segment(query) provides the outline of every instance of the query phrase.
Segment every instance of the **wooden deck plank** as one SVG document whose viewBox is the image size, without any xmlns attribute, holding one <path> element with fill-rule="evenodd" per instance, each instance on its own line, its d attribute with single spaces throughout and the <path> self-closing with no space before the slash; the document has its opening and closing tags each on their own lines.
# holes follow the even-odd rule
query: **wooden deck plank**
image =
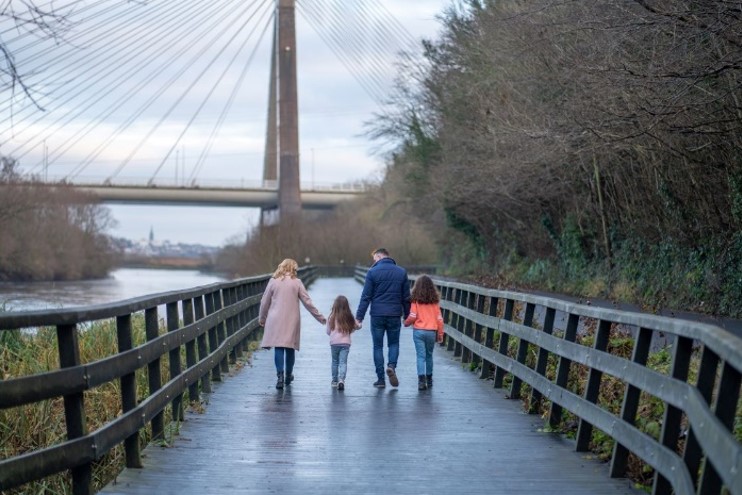
<svg viewBox="0 0 742 495">
<path fill-rule="evenodd" d="M 627 480 L 609 479 L 606 466 L 573 451 L 573 442 L 538 431 L 544 425 L 540 417 L 523 414 L 520 403 L 504 399 L 504 392 L 492 389 L 492 381 L 481 381 L 441 348 L 436 348 L 433 390 L 418 392 L 411 330 L 403 329 L 398 370 L 400 388 L 375 389 L 369 322 L 355 335 L 350 353 L 345 392 L 331 389 L 329 342 L 323 328 L 303 311 L 302 349 L 297 356 L 295 383 L 282 391 L 276 390 L 272 351 L 255 352 L 252 364 L 216 386 L 204 414 L 189 413 L 171 448 L 151 446 L 145 450 L 144 469 L 128 469 L 100 493 L 122 495 L 145 494 L 200 494 L 284 493 L 319 494 L 345 490 L 351 493 L 442 494 L 471 492 L 520 494 L 543 493 L 584 494 L 638 494 Z M 362 288 L 351 279 L 320 279 L 309 290 L 316 305 L 327 314 L 336 294 L 345 294 L 354 309 Z"/>
</svg>

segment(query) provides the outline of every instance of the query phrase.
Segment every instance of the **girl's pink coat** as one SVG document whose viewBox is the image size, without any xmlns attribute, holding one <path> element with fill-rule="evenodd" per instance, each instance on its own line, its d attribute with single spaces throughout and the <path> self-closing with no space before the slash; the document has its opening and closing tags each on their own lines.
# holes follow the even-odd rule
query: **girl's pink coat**
<svg viewBox="0 0 742 495">
<path fill-rule="evenodd" d="M 259 314 L 259 321 L 264 323 L 264 334 L 261 344 L 262 348 L 283 347 L 300 350 L 300 311 L 299 302 L 321 323 L 324 318 L 317 308 L 313 305 L 312 301 L 303 284 L 299 278 L 284 277 L 280 279 L 271 278 L 261 299 Z"/>
</svg>

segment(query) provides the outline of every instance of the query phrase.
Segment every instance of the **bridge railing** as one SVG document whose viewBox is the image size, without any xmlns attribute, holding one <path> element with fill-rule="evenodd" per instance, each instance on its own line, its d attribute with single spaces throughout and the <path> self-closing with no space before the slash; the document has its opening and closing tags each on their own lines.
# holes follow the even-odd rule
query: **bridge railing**
<svg viewBox="0 0 742 495">
<path fill-rule="evenodd" d="M 480 371 L 480 378 L 493 378 L 495 388 L 501 388 L 509 381 L 509 399 L 527 398 L 530 414 L 545 409 L 548 422 L 555 429 L 563 421 L 565 410 L 577 417 L 576 451 L 588 451 L 595 427 L 615 440 L 610 462 L 610 477 L 625 477 L 630 452 L 654 468 L 653 494 L 716 494 L 723 493 L 742 494 L 742 447 L 736 435 L 742 424 L 739 414 L 742 361 L 742 340 L 719 327 L 695 322 L 574 304 L 558 299 L 487 288 L 435 279 L 442 296 L 441 307 L 444 314 L 447 349 Z M 640 400 L 652 397 L 662 404 L 663 416 L 657 437 L 642 430 L 637 423 Z M 618 381 L 623 392 L 620 411 L 612 412 L 610 405 L 602 402 L 598 391 L 609 379 Z M 659 348 L 671 349 L 672 360 L 666 373 L 647 366 L 650 353 Z M 631 340 L 631 358 L 625 358 L 609 346 L 610 336 L 617 334 Z M 587 379 L 581 391 L 569 382 L 570 374 L 582 373 Z M 362 283 L 367 269 L 357 266 L 355 278 Z M 530 390 L 525 398 L 524 383 Z"/>
<path fill-rule="evenodd" d="M 111 180 L 104 176 L 78 176 L 70 180 L 65 176 L 46 176 L 33 178 L 45 184 L 58 184 L 62 182 L 80 186 L 144 187 L 225 189 L 248 189 L 277 191 L 279 187 L 278 180 L 232 179 L 195 179 L 191 180 L 160 177 L 153 179 L 145 177 L 117 177 Z M 340 183 L 311 181 L 300 183 L 301 191 L 332 192 L 363 192 L 368 188 L 364 182 L 350 182 Z"/>
<path fill-rule="evenodd" d="M 220 381 L 222 374 L 229 371 L 229 359 L 235 360 L 245 351 L 247 342 L 258 327 L 259 302 L 270 275 L 266 275 L 189 289 L 147 296 L 116 303 L 51 311 L 37 311 L 0 314 L 0 331 L 19 330 L 32 333 L 43 327 L 55 327 L 59 358 L 59 369 L 0 381 L 0 409 L 17 408 L 44 401 L 63 398 L 67 441 L 0 460 L 0 492 L 68 470 L 71 472 L 73 494 L 91 494 L 92 465 L 115 447 L 124 443 L 126 467 L 140 467 L 140 431 L 150 425 L 152 439 L 162 439 L 166 428 L 165 409 L 169 406 L 175 423 L 183 419 L 183 397 L 186 390 L 192 401 L 202 392 L 211 392 L 211 381 Z M 115 319 L 118 347 L 109 357 L 82 364 L 80 357 L 79 336 L 92 322 Z M 121 414 L 89 433 L 87 418 L 91 412 L 83 394 L 113 381 L 120 387 Z M 132 342 L 132 318 L 143 313 L 147 342 L 134 346 Z M 149 389 L 140 402 L 134 375 L 139 372 L 147 373 Z M 300 276 L 307 285 L 316 277 L 316 268 L 300 269 Z M 159 308 L 165 308 L 166 329 L 161 329 L 158 319 Z M 161 369 L 167 363 L 170 379 L 162 384 Z M 3 362 L 2 368 L 12 371 L 19 363 Z M 185 367 L 180 357 L 185 355 Z"/>
</svg>

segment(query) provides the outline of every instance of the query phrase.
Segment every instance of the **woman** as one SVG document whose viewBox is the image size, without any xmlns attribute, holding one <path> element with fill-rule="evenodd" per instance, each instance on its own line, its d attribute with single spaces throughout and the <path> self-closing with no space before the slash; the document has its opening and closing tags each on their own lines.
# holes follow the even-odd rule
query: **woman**
<svg viewBox="0 0 742 495">
<path fill-rule="evenodd" d="M 292 373 L 295 360 L 295 353 L 300 347 L 300 316 L 299 300 L 316 320 L 324 325 L 327 320 L 313 304 L 302 282 L 297 276 L 298 265 L 294 259 L 285 259 L 278 266 L 267 286 L 261 300 L 259 315 L 259 324 L 265 328 L 261 348 L 275 348 L 274 357 L 278 380 L 276 385 L 276 389 L 282 389 L 284 385 L 289 385 L 294 378 Z"/>
</svg>

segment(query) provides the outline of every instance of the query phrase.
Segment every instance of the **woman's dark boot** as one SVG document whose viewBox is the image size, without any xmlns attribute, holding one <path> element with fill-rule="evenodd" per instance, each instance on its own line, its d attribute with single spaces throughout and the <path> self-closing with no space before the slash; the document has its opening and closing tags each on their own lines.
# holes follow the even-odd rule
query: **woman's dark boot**
<svg viewBox="0 0 742 495">
<path fill-rule="evenodd" d="M 425 390 L 427 389 L 426 376 L 424 375 L 419 375 L 418 378 L 418 390 Z"/>
<path fill-rule="evenodd" d="M 284 382 L 286 386 L 290 385 L 293 380 L 294 380 L 294 375 L 291 373 L 286 373 L 285 375 Z"/>
<path fill-rule="evenodd" d="M 428 388 L 431 388 L 433 384 L 433 381 L 432 374 L 428 374 L 430 375 L 426 375 L 426 384 Z"/>
<path fill-rule="evenodd" d="M 284 372 L 277 372 L 277 379 L 276 388 L 279 389 L 283 389 L 284 387 Z"/>
</svg>

